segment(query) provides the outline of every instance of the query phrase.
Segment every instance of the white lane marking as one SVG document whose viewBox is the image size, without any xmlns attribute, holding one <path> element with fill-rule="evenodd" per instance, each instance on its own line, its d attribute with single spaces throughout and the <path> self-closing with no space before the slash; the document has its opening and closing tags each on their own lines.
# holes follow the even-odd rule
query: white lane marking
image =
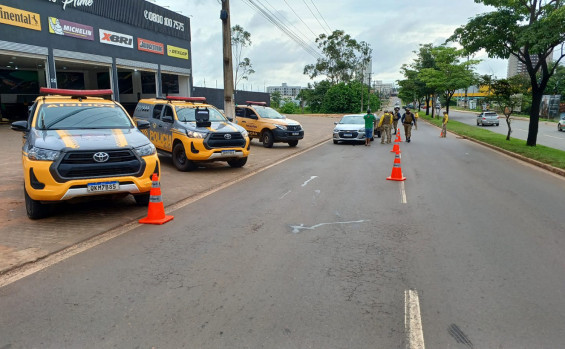
<svg viewBox="0 0 565 349">
<path fill-rule="evenodd" d="M 563 138 L 562 137 L 558 137 L 549 135 L 543 135 L 543 136 L 551 138 L 559 139 L 562 140 Z"/>
<path fill-rule="evenodd" d="M 401 203 L 406 205 L 407 201 L 404 181 L 401 181 L 400 183 L 400 187 Z"/>
<path fill-rule="evenodd" d="M 26 277 L 49 267 L 87 250 L 128 232 L 143 225 L 134 220 L 121 226 L 103 233 L 94 237 L 50 255 L 36 262 L 26 264 L 0 275 L 0 288 L 8 285 Z M 329 143 L 329 138 L 308 148 L 299 151 L 264 167 L 252 171 L 230 182 L 226 182 L 215 187 L 184 199 L 174 204 L 167 206 L 165 212 L 170 214 L 199 200 L 247 179 L 259 173 L 263 172 L 280 164 Z"/>
<path fill-rule="evenodd" d="M 416 290 L 405 290 L 405 325 L 406 345 L 406 349 L 425 349 L 423 331 L 421 318 L 419 298 Z"/>
<path fill-rule="evenodd" d="M 326 223 L 322 223 L 309 227 L 304 226 L 304 223 L 299 226 L 290 226 L 293 230 L 292 232 L 296 234 L 297 233 L 298 233 L 302 230 L 313 230 L 321 226 L 328 225 L 347 224 L 360 223 L 367 222 L 370 220 L 360 220 L 356 221 L 338 222 Z"/>
<path fill-rule="evenodd" d="M 291 193 L 290 189 L 289 191 L 282 195 L 279 199 L 282 199 L 290 193 Z"/>
<path fill-rule="evenodd" d="M 311 176 L 311 178 L 303 183 L 302 186 L 303 187 L 305 187 L 309 182 L 318 177 L 319 176 Z"/>
</svg>

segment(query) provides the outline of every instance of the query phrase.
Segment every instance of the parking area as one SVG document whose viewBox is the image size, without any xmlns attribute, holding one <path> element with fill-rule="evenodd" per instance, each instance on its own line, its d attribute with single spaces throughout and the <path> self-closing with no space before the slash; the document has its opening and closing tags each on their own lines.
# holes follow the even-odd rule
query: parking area
<svg viewBox="0 0 565 349">
<path fill-rule="evenodd" d="M 9 124 L 1 124 L 0 129 L 0 158 L 2 179 L 0 186 L 0 274 L 17 266 L 36 260 L 114 228 L 145 216 L 147 212 L 147 207 L 138 207 L 131 196 L 116 200 L 102 200 L 71 204 L 61 204 L 52 217 L 35 221 L 28 219 L 25 211 L 21 157 L 22 133 L 11 131 Z M 291 118 L 300 122 L 305 130 L 305 138 L 299 142 L 297 147 L 291 148 L 285 143 L 277 143 L 270 149 L 264 148 L 256 139 L 252 141 L 251 153 L 247 164 L 242 168 L 232 168 L 224 163 L 212 163 L 193 172 L 180 172 L 175 169 L 169 156 L 161 156 L 161 189 L 165 207 L 207 191 L 220 185 L 237 179 L 322 142 L 330 140 L 334 124 L 340 118 L 333 116 L 293 116 Z"/>
</svg>

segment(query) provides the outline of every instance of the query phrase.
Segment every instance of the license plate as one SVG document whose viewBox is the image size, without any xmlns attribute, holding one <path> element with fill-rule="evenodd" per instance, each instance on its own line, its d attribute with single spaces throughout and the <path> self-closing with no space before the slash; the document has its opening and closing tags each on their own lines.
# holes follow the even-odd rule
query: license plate
<svg viewBox="0 0 565 349">
<path fill-rule="evenodd" d="M 299 134 L 299 132 L 293 132 L 292 135 L 294 136 L 298 136 Z"/>
<path fill-rule="evenodd" d="M 88 193 L 97 192 L 101 192 L 114 191 L 119 190 L 119 182 L 115 181 L 116 182 L 109 182 L 91 183 L 87 185 L 87 191 Z"/>
<path fill-rule="evenodd" d="M 236 151 L 234 150 L 224 150 L 220 153 L 223 155 L 235 155 L 236 153 Z"/>
<path fill-rule="evenodd" d="M 350 133 L 344 133 L 344 137 L 351 137 L 354 136 Z"/>
</svg>

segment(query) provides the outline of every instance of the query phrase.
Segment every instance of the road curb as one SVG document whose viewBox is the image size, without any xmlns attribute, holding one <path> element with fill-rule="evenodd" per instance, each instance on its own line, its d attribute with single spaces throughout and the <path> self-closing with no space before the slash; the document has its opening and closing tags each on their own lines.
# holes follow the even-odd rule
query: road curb
<svg viewBox="0 0 565 349">
<path fill-rule="evenodd" d="M 500 152 L 512 157 L 541 168 L 548 171 L 561 176 L 565 177 L 565 170 L 560 168 L 555 167 L 527 157 L 490 144 L 470 137 L 461 135 L 455 132 L 447 130 L 448 132 L 453 134 L 463 139 L 469 140 L 481 145 Z M 436 127 L 441 129 L 441 128 L 427 120 L 423 120 L 429 124 Z"/>
</svg>

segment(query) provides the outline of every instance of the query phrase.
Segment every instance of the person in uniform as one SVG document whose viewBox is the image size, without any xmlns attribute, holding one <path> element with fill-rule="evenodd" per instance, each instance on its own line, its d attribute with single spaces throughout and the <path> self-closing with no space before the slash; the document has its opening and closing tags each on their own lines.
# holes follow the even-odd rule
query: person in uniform
<svg viewBox="0 0 565 349">
<path fill-rule="evenodd" d="M 400 109 L 399 107 L 395 107 L 394 109 L 393 116 L 393 121 L 394 133 L 396 136 L 397 131 L 398 123 L 399 119 L 400 121 L 401 115 L 399 111 Z"/>
<path fill-rule="evenodd" d="M 448 121 L 448 112 L 444 110 L 443 115 L 442 128 L 441 137 L 446 138 L 446 129 Z"/>
<path fill-rule="evenodd" d="M 404 113 L 401 118 L 401 121 L 404 127 L 405 133 L 406 142 L 410 142 L 411 140 L 411 133 L 412 125 L 417 123 L 414 114 L 412 114 L 409 108 L 406 108 Z"/>
<path fill-rule="evenodd" d="M 370 142 L 373 135 L 374 126 L 374 122 L 377 122 L 376 117 L 372 114 L 370 109 L 367 109 L 367 114 L 363 116 L 363 117 L 365 121 L 365 146 L 370 146 Z"/>
<path fill-rule="evenodd" d="M 393 122 L 393 115 L 387 110 L 386 109 L 383 115 L 382 115 L 378 124 L 379 127 L 382 127 L 382 131 L 381 144 L 385 144 L 385 136 L 387 140 L 386 143 L 391 143 L 391 130 Z"/>
</svg>

